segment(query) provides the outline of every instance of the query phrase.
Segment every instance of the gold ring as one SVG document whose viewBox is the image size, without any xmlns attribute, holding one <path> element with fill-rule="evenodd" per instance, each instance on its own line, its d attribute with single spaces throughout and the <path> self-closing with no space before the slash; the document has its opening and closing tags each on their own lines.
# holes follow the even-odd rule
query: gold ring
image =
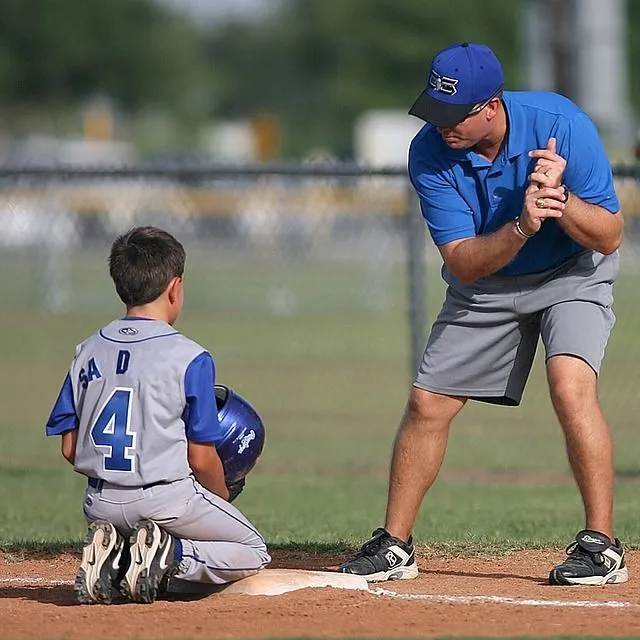
<svg viewBox="0 0 640 640">
<path fill-rule="evenodd" d="M 536 198 L 535 204 L 537 208 L 545 208 L 545 203 L 543 198 L 538 198 L 537 200 Z"/>
</svg>

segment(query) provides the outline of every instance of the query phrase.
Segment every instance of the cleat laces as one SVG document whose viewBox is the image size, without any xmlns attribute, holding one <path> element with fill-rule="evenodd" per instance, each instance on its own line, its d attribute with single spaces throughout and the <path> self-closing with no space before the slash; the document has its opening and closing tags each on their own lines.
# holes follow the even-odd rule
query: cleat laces
<svg viewBox="0 0 640 640">
<path fill-rule="evenodd" d="M 602 554 L 597 552 L 591 552 L 585 549 L 576 541 L 575 541 L 568 545 L 565 551 L 568 557 L 564 562 L 565 566 L 571 566 L 590 569 L 595 565 L 600 566 L 604 565 L 604 559 Z"/>
</svg>

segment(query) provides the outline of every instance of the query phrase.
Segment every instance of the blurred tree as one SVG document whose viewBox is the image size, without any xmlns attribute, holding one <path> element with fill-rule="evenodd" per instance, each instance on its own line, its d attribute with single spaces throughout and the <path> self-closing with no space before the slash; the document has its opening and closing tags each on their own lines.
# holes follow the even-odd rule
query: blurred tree
<svg viewBox="0 0 640 640">
<path fill-rule="evenodd" d="M 640 107 L 640 65 L 634 63 L 640 60 L 640 2 L 628 0 L 627 5 L 629 13 L 629 19 L 627 24 L 628 30 L 627 34 L 628 40 L 630 81 L 629 83 L 630 101 L 636 108 Z M 638 34 L 638 37 L 633 36 L 634 32 Z"/>
<path fill-rule="evenodd" d="M 107 95 L 126 111 L 134 111 L 145 106 L 159 104 L 183 117 L 199 117 L 211 108 L 207 96 L 200 34 L 193 25 L 149 0 L 0 0 L 0 104 L 4 117 L 18 121 L 23 113 L 59 113 L 95 95 Z"/>
<path fill-rule="evenodd" d="M 504 64 L 508 85 L 513 89 L 518 87 L 519 21 L 521 0 L 450 0 L 446 2 L 421 2 L 413 0 L 288 0 L 282 11 L 259 25 L 231 25 L 212 34 L 209 51 L 220 87 L 215 112 L 228 117 L 250 116 L 260 112 L 278 114 L 285 127 L 285 152 L 291 156 L 299 156 L 314 147 L 326 148 L 343 157 L 350 156 L 353 119 L 363 110 L 374 108 L 408 108 L 425 83 L 429 60 L 436 51 L 453 42 L 463 40 L 485 42 L 493 48 Z"/>
</svg>

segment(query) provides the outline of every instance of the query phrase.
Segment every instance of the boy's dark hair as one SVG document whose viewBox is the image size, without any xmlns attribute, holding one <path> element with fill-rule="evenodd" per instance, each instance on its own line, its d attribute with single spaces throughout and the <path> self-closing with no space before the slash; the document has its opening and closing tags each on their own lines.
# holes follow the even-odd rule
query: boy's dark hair
<svg viewBox="0 0 640 640">
<path fill-rule="evenodd" d="M 153 226 L 135 227 L 119 237 L 113 243 L 109 257 L 109 271 L 117 292 L 123 303 L 128 306 L 139 306 L 152 302 L 162 294 L 172 279 L 184 275 L 185 251 L 181 243 L 169 233 Z"/>
</svg>

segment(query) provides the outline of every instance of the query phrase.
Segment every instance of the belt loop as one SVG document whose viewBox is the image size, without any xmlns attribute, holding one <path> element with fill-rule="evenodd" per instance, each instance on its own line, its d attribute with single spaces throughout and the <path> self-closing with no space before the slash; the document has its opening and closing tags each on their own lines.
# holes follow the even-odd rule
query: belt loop
<svg viewBox="0 0 640 640">
<path fill-rule="evenodd" d="M 88 479 L 88 485 L 97 490 L 97 491 L 101 491 L 103 487 L 103 480 L 90 477 Z"/>
</svg>

